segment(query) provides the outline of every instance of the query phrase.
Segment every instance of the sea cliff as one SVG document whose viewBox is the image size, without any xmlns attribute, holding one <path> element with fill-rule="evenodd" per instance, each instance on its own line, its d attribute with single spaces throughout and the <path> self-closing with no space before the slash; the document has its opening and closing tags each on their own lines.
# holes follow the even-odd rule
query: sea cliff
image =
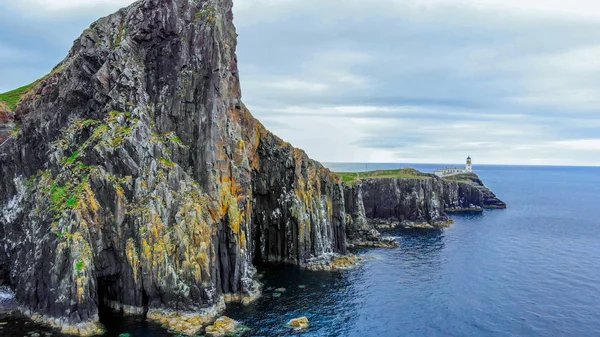
<svg viewBox="0 0 600 337">
<path fill-rule="evenodd" d="M 192 335 L 218 315 L 228 301 L 248 302 L 260 295 L 260 285 L 255 279 L 255 264 L 261 262 L 288 263 L 325 270 L 354 263 L 346 256 L 349 241 L 357 238 L 371 245 L 388 245 L 366 220 L 383 218 L 426 222 L 434 225 L 447 219 L 444 211 L 485 204 L 484 189 L 427 177 L 410 182 L 396 179 L 368 180 L 346 188 L 341 177 L 265 129 L 242 104 L 236 53 L 237 36 L 233 23 L 232 0 L 142 0 L 92 24 L 74 43 L 67 57 L 43 79 L 0 97 L 0 283 L 13 289 L 23 314 L 72 334 L 89 335 L 102 333 L 98 320 L 99 306 L 108 306 L 128 313 L 143 314 L 179 332 Z"/>
<path fill-rule="evenodd" d="M 373 228 L 385 228 L 401 226 L 408 227 L 444 227 L 451 224 L 452 220 L 448 217 L 448 213 L 467 212 L 481 212 L 485 208 L 506 208 L 506 204 L 500 200 L 486 187 L 476 174 L 469 173 L 442 179 L 432 174 L 427 174 L 411 169 L 380 171 L 354 173 L 340 173 L 345 181 L 345 200 L 346 212 L 349 216 L 348 227 L 348 235 L 351 241 L 355 239 L 357 231 L 371 230 Z"/>
<path fill-rule="evenodd" d="M 209 322 L 228 300 L 249 301 L 260 292 L 252 262 L 263 261 L 306 265 L 312 257 L 346 253 L 345 221 L 342 179 L 266 130 L 242 104 L 235 51 L 237 35 L 232 22 L 232 0 L 142 0 L 92 24 L 75 42 L 67 57 L 47 76 L 21 91 L 13 107 L 2 106 L 2 122 L 5 129 L 13 123 L 20 125 L 2 136 L 7 139 L 0 146 L 0 241 L 0 283 L 12 286 L 23 312 L 36 319 L 60 328 L 65 332 L 86 335 L 99 333 L 98 308 L 100 304 L 134 313 L 144 314 L 186 334 Z"/>
</svg>

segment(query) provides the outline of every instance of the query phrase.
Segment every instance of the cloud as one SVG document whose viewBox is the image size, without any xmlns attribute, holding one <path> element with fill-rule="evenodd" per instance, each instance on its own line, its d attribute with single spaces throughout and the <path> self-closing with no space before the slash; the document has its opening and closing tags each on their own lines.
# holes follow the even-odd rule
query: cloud
<svg viewBox="0 0 600 337">
<path fill-rule="evenodd" d="M 18 10 L 24 16 L 36 16 L 47 17 L 57 16 L 62 18 L 67 17 L 73 17 L 84 13 L 88 14 L 93 12 L 109 14 L 111 12 L 134 2 L 130 0 L 20 0 L 7 2 L 4 6 Z"/>
<path fill-rule="evenodd" d="M 600 80 L 600 44 L 596 44 L 536 57 L 523 64 L 528 68 L 523 70 L 529 75 L 522 80 L 523 91 L 521 95 L 514 98 L 514 102 L 530 105 L 540 105 L 575 110 L 588 110 L 597 111 L 600 106 Z"/>
<path fill-rule="evenodd" d="M 235 21 L 239 35 L 238 56 L 244 100 L 255 116 L 278 135 L 322 161 L 461 162 L 466 155 L 471 155 L 477 163 L 597 165 L 600 133 L 600 3 L 594 0 L 414 0 L 333 0 L 234 0 Z M 128 0 L 53 1 L 47 0 L 24 0 L 0 4 L 0 32 L 0 47 L 0 73 L 0 91 L 24 84 L 42 76 L 65 55 L 72 42 L 94 19 L 130 4 Z"/>
</svg>

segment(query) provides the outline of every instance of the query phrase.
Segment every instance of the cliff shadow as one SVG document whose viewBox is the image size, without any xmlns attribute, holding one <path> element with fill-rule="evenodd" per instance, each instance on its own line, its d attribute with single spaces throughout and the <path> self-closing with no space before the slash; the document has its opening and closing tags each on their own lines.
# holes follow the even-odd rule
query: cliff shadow
<svg viewBox="0 0 600 337">
<path fill-rule="evenodd" d="M 463 220 L 480 219 L 484 217 L 486 212 L 490 211 L 491 210 L 486 210 L 482 212 L 474 212 L 476 211 L 471 212 L 467 211 L 463 212 L 451 213 L 449 217 L 453 220 Z"/>
<path fill-rule="evenodd" d="M 440 228 L 400 228 L 398 229 L 394 229 L 382 231 L 383 235 L 394 237 L 400 244 L 400 248 L 405 251 L 417 255 L 422 253 L 427 254 L 438 253 L 445 248 L 445 242 L 444 230 Z"/>
</svg>

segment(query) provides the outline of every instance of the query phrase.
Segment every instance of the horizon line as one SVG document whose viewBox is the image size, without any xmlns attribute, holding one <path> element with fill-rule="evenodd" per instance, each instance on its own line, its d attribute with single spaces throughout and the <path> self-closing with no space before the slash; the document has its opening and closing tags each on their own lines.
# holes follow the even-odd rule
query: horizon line
<svg viewBox="0 0 600 337">
<path fill-rule="evenodd" d="M 435 162 L 420 163 L 412 162 L 414 163 L 406 162 L 350 162 L 320 161 L 323 164 L 397 164 L 420 165 L 465 165 L 460 163 L 445 163 Z M 592 165 L 593 164 L 587 165 L 584 164 L 580 165 L 571 165 L 549 164 L 492 164 L 486 163 L 484 164 L 474 164 L 473 167 L 480 166 L 518 166 L 529 167 L 533 166 L 538 167 L 583 167 L 600 168 L 600 164 Z"/>
</svg>

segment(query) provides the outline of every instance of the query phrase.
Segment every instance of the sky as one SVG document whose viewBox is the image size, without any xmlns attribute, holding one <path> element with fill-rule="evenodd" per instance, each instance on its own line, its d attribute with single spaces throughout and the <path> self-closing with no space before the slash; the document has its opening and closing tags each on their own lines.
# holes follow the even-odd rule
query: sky
<svg viewBox="0 0 600 337">
<path fill-rule="evenodd" d="M 239 38 L 237 50 L 244 102 L 258 119 L 273 132 L 321 162 L 462 163 L 469 154 L 476 164 L 560 165 L 600 165 L 600 1 L 593 0 L 236 0 L 234 11 Z M 44 75 L 66 56 L 74 40 L 95 20 L 133 2 L 129 0 L 0 0 L 0 93 L 27 84 Z"/>
</svg>

